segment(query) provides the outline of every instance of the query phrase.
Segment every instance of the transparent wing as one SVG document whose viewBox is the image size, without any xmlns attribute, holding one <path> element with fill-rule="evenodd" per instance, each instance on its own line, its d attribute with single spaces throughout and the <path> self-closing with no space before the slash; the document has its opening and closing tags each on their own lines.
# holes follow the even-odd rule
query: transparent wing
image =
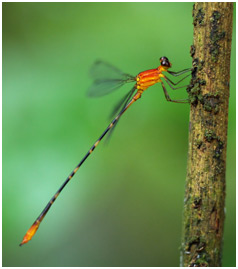
<svg viewBox="0 0 238 269">
<path fill-rule="evenodd" d="M 112 79 L 116 79 L 121 80 L 119 79 L 129 78 L 127 77 L 134 79 L 134 77 L 128 74 L 126 74 L 114 66 L 106 62 L 98 60 L 93 65 L 90 70 L 90 76 L 91 76 L 93 80 L 103 80 Z"/>
<path fill-rule="evenodd" d="M 124 85 L 127 82 L 116 80 L 96 80 L 90 87 L 88 90 L 87 95 L 90 97 L 99 97 L 108 94 Z"/>
<path fill-rule="evenodd" d="M 98 62 L 95 62 L 90 71 L 90 75 L 94 81 L 87 93 L 88 96 L 93 97 L 97 97 L 105 95 L 119 88 L 125 84 L 131 82 L 135 82 L 135 77 L 132 76 L 128 74 L 124 73 L 115 67 L 105 62 L 101 61 L 96 61 Z"/>
<path fill-rule="evenodd" d="M 121 115 L 122 112 L 131 100 L 132 97 L 136 90 L 136 87 L 134 86 L 118 103 L 115 107 L 112 113 L 112 115 L 119 111 L 118 115 Z M 110 129 L 105 141 L 107 144 L 112 136 L 112 134 L 116 127 L 120 119 L 120 117 L 116 122 L 111 129 Z"/>
<path fill-rule="evenodd" d="M 129 102 L 136 89 L 136 87 L 133 87 L 124 97 L 119 100 L 119 101 L 114 107 L 110 115 L 110 119 L 115 117 L 115 116 L 120 110 L 120 113 Z"/>
</svg>

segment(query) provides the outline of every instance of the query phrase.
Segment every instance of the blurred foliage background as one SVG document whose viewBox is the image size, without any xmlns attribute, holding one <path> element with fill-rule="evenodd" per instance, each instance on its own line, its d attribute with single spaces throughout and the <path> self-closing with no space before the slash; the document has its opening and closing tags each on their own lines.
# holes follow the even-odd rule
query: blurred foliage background
<svg viewBox="0 0 238 269">
<path fill-rule="evenodd" d="M 114 93 L 103 98 L 89 99 L 85 94 L 91 82 L 87 72 L 95 60 L 102 59 L 113 64 L 125 72 L 135 75 L 141 71 L 158 67 L 160 56 L 167 56 L 173 64 L 172 70 L 177 71 L 191 66 L 190 47 L 193 42 L 192 3 L 3 3 L 3 197 L 2 201 L 3 225 L 3 266 L 178 266 L 185 181 L 188 140 L 189 105 L 167 103 L 160 85 L 155 85 L 145 93 L 140 100 L 128 110 L 121 120 L 108 145 L 102 142 L 59 197 L 49 212 L 32 241 L 20 248 L 19 244 L 27 230 L 55 192 L 109 123 L 108 116 L 116 103 L 131 87 L 126 86 Z M 235 266 L 235 76 L 235 22 L 232 46 L 229 121 L 227 160 L 227 190 L 223 266 Z M 186 90 L 169 91 L 173 99 L 186 98 Z"/>
</svg>

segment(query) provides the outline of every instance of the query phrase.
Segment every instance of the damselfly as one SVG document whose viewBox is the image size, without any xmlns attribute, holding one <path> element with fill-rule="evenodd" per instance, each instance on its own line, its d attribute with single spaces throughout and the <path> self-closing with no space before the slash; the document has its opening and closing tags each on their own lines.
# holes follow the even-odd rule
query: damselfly
<svg viewBox="0 0 238 269">
<path fill-rule="evenodd" d="M 94 80 L 93 84 L 88 91 L 88 95 L 96 97 L 107 94 L 117 89 L 127 83 L 134 83 L 132 88 L 117 105 L 113 113 L 119 112 L 117 115 L 112 121 L 103 133 L 89 150 L 80 162 L 70 174 L 62 185 L 46 206 L 39 216 L 27 232 L 24 237 L 20 245 L 20 246 L 31 240 L 45 216 L 56 199 L 64 188 L 88 157 L 98 145 L 107 133 L 112 131 L 125 111 L 135 102 L 140 98 L 143 92 L 153 85 L 160 82 L 161 84 L 167 101 L 178 103 L 187 103 L 187 100 L 172 100 L 169 95 L 162 80 L 162 79 L 174 90 L 188 86 L 173 87 L 181 82 L 191 74 L 187 75 L 177 82 L 175 83 L 163 73 L 166 72 L 173 76 L 179 76 L 192 70 L 191 68 L 185 69 L 179 72 L 173 72 L 168 70 L 172 66 L 167 57 L 160 57 L 160 66 L 157 68 L 148 70 L 140 73 L 136 76 L 132 76 L 121 71 L 109 64 L 101 61 L 95 63 L 91 70 L 91 74 Z"/>
</svg>

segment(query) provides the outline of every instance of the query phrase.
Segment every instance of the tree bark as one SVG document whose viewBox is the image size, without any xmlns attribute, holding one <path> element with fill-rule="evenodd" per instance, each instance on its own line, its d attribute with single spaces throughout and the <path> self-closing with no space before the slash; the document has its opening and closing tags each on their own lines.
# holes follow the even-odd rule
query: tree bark
<svg viewBox="0 0 238 269">
<path fill-rule="evenodd" d="M 193 59 L 193 69 L 191 84 L 188 89 L 189 97 L 191 103 L 189 133 L 189 146 L 186 185 L 184 205 L 183 234 L 181 252 L 181 266 L 221 266 L 223 230 L 224 226 L 225 184 L 226 152 L 227 142 L 228 108 L 229 94 L 230 62 L 232 27 L 233 4 L 221 2 L 200 2 L 194 4 L 193 13 L 194 35 L 194 43 L 191 47 L 191 55 Z"/>
</svg>

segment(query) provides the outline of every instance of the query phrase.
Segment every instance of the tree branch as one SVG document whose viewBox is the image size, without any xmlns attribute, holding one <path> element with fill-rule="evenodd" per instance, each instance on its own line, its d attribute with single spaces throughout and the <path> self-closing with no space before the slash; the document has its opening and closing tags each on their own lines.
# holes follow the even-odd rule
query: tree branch
<svg viewBox="0 0 238 269">
<path fill-rule="evenodd" d="M 191 49 L 191 55 L 193 58 L 193 68 L 191 85 L 188 89 L 191 104 L 190 115 L 189 138 L 189 146 L 187 172 L 184 206 L 183 235 L 181 253 L 182 266 L 221 266 L 223 232 L 224 222 L 225 186 L 226 153 L 227 143 L 228 107 L 229 95 L 230 63 L 232 28 L 233 3 L 222 2 L 199 2 L 194 5 L 193 13 L 194 35 L 194 43 Z"/>
</svg>

